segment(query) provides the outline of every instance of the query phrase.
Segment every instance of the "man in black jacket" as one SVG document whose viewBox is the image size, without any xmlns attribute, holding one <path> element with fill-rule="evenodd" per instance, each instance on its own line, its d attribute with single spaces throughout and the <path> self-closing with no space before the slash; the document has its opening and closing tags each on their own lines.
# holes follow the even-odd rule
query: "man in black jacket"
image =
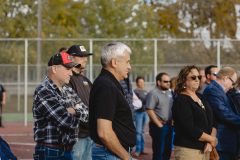
<svg viewBox="0 0 240 160">
<path fill-rule="evenodd" d="M 85 76 L 84 75 L 83 71 L 84 72 L 88 59 L 88 57 L 93 54 L 88 52 L 87 52 L 84 46 L 80 45 L 72 45 L 67 51 L 67 53 L 73 57 L 74 62 L 79 64 L 81 64 L 74 68 L 73 69 L 73 76 L 71 77 L 69 85 L 73 88 L 78 95 L 86 106 L 89 107 L 89 101 L 90 91 L 92 84 L 90 80 Z M 80 122 L 79 126 L 78 141 L 74 144 L 73 149 L 73 160 L 91 160 L 92 141 L 89 135 L 89 127 L 88 122 L 84 123 Z"/>
</svg>

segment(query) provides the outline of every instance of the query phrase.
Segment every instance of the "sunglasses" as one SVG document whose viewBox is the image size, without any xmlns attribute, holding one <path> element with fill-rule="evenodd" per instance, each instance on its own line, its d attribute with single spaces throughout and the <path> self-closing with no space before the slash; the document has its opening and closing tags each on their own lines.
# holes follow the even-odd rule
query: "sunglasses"
<svg viewBox="0 0 240 160">
<path fill-rule="evenodd" d="M 191 79 L 192 80 L 197 80 L 195 79 L 201 80 L 202 76 L 201 75 L 197 76 L 196 77 L 195 75 L 190 77 Z"/>
<path fill-rule="evenodd" d="M 214 72 L 210 74 L 214 75 L 212 76 L 217 76 L 217 72 Z"/>
<path fill-rule="evenodd" d="M 170 81 L 161 81 L 164 83 L 170 83 Z"/>
</svg>

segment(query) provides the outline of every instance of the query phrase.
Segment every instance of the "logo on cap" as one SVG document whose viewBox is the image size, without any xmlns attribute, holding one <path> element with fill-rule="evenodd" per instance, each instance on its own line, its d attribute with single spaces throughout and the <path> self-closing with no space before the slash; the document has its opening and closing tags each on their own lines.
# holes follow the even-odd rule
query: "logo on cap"
<svg viewBox="0 0 240 160">
<path fill-rule="evenodd" d="M 79 46 L 79 47 L 82 52 L 86 52 L 86 50 L 84 46 Z"/>
</svg>

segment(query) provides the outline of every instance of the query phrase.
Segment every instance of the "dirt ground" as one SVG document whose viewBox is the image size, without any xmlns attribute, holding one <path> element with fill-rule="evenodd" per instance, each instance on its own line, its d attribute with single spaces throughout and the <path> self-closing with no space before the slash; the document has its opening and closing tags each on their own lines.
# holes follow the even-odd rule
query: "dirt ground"
<svg viewBox="0 0 240 160">
<path fill-rule="evenodd" d="M 34 151 L 35 142 L 33 140 L 33 128 L 32 123 L 28 123 L 28 126 L 24 126 L 22 122 L 21 123 L 15 122 L 6 122 L 8 123 L 4 123 L 4 127 L 2 128 L 0 128 L 0 136 L 2 136 L 9 144 L 13 152 L 17 157 L 20 160 L 29 160 L 33 159 L 32 156 L 32 155 Z M 151 139 L 148 133 L 148 131 L 146 131 L 145 138 L 145 152 L 149 153 L 146 155 L 141 156 L 136 159 L 140 160 L 151 160 L 152 155 L 151 144 Z"/>
</svg>

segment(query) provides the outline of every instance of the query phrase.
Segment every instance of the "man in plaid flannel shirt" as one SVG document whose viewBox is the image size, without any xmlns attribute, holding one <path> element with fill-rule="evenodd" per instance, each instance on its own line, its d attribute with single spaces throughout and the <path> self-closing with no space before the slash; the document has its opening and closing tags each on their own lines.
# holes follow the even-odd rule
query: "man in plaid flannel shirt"
<svg viewBox="0 0 240 160">
<path fill-rule="evenodd" d="M 34 95 L 33 109 L 34 127 L 34 139 L 36 143 L 34 158 L 36 160 L 50 160 L 72 160 L 71 152 L 73 144 L 76 142 L 78 135 L 78 130 L 79 120 L 84 122 L 88 121 L 88 111 L 86 107 L 81 100 L 73 90 L 73 89 L 65 85 L 65 84 L 69 83 L 70 77 L 72 74 L 72 68 L 78 65 L 72 61 L 71 56 L 64 52 L 62 52 L 52 56 L 48 63 L 48 75 L 44 80 L 36 89 Z"/>
</svg>

